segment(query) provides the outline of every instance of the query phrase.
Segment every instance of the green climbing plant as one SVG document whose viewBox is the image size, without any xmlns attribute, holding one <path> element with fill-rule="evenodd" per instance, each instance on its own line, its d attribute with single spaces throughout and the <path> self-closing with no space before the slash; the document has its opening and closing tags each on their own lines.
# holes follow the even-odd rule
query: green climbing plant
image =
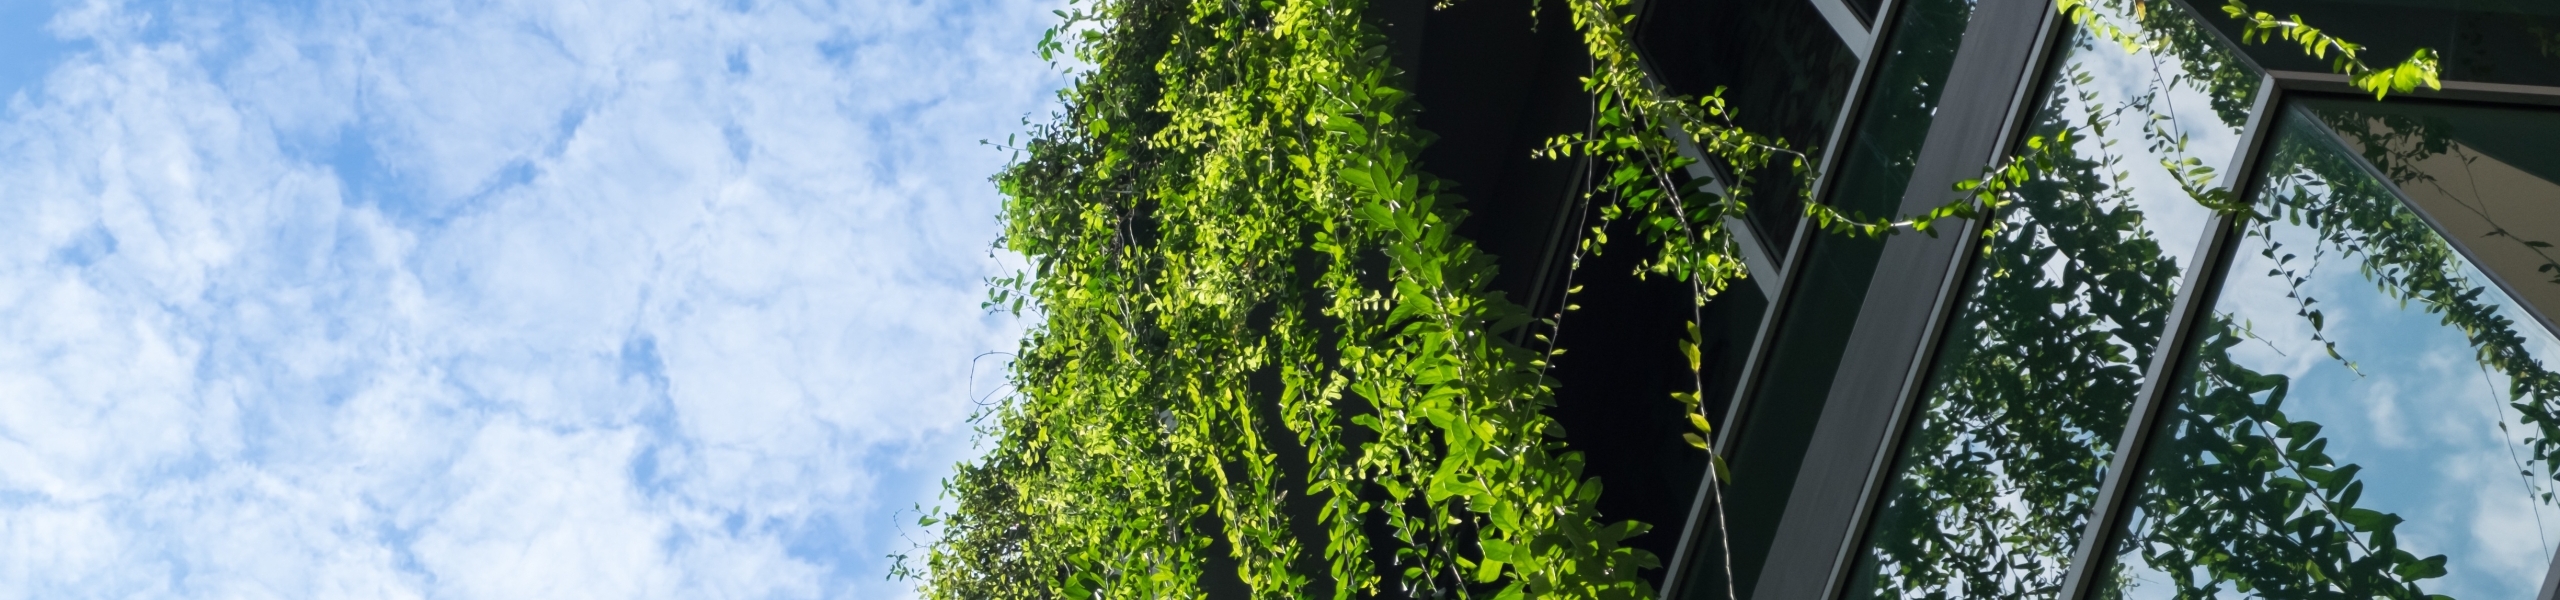
<svg viewBox="0 0 2560 600">
<path fill-rule="evenodd" d="M 1593 508 L 1603 491 L 1544 411 L 1555 402 L 1548 366 L 1566 351 L 1553 337 L 1568 312 L 1537 316 L 1489 287 L 1494 260 L 1453 231 L 1468 216 L 1459 197 L 1415 162 L 1432 135 L 1414 126 L 1416 108 L 1366 0 L 1074 0 L 1036 46 L 1043 57 L 1079 64 L 1055 114 L 1034 124 L 996 183 L 1005 197 L 1003 247 L 1029 259 L 1025 273 L 992 280 L 988 307 L 1036 318 L 1007 371 L 1011 394 L 973 417 L 987 451 L 943 482 L 950 507 L 924 511 L 935 538 L 895 568 L 932 598 L 1153 598 L 1243 594 L 1253 597 L 1650 598 L 1655 556 L 1622 543 L 1651 525 L 1605 518 Z M 1593 65 L 1583 87 L 1594 104 L 1590 130 L 1548 141 L 1541 156 L 1592 161 L 1590 199 L 1603 223 L 1579 234 L 1578 252 L 1600 252 L 1611 223 L 1629 223 L 1650 258 L 1632 275 L 1684 281 L 1701 307 L 1747 273 L 1726 221 L 1749 210 L 1753 178 L 1783 172 L 1800 195 L 1816 175 L 1801 145 L 1738 128 L 1720 91 L 1696 98 L 1670 93 L 1643 70 L 1625 0 L 1569 0 L 1565 5 Z M 2067 129 L 2027 140 L 2029 150 L 1950 191 L 1945 205 L 1911 216 L 1876 218 L 1797 198 L 1814 225 L 1840 235 L 1935 234 L 1953 218 L 1984 219 L 2070 164 L 2055 150 L 2075 143 Z M 2365 69 L 2354 48 L 2294 20 L 2264 27 L 2282 38 L 2337 52 L 2349 75 L 2408 92 L 2399 69 Z M 1698 412 L 1703 382 L 1669 399 L 1689 406 L 1693 444 L 1712 453 L 1710 422 Z M 1699 158 L 1734 180 L 1713 182 L 1686 175 Z M 1695 315 L 1683 351 L 1698 371 Z M 2211 174 L 2181 165 L 2200 191 Z"/>
<path fill-rule="evenodd" d="M 2262 11 L 2253 11 L 2241 0 L 2228 0 L 2223 9 L 2228 15 L 2244 23 L 2244 42 L 2264 43 L 2279 39 L 2300 45 L 2306 54 L 2331 60 L 2333 70 L 2348 76 L 2352 85 L 2374 94 L 2377 101 L 2392 93 L 2412 92 L 2421 84 L 2431 89 L 2441 89 L 2438 72 L 2439 59 L 2434 50 L 2422 47 L 2415 50 L 2412 56 L 2391 67 L 2375 68 L 2365 63 L 2359 54 L 2364 50 L 2362 46 L 2339 39 L 2305 23 L 2299 15 L 2290 15 L 2281 19 Z"/>
</svg>

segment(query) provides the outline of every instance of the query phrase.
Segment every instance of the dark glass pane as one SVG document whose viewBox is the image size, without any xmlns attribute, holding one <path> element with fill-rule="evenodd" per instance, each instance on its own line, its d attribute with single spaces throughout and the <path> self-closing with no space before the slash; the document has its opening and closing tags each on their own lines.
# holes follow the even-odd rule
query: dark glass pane
<svg viewBox="0 0 2560 600">
<path fill-rule="evenodd" d="M 1653 531 L 1623 540 L 1625 545 L 1647 551 L 1667 562 L 1674 554 L 1708 467 L 1708 454 L 1689 446 L 1682 435 L 1694 430 L 1674 393 L 1702 389 L 1701 412 L 1720 422 L 1767 304 L 1757 285 L 1731 285 L 1703 307 L 1697 306 L 1689 283 L 1666 277 L 1630 277 L 1652 253 L 1615 250 L 1585 257 L 1574 283 L 1584 289 L 1573 298 L 1583 309 L 1568 316 L 1554 339 L 1571 351 L 1555 361 L 1556 405 L 1546 410 L 1566 431 L 1569 448 L 1583 454 L 1584 476 L 1598 478 L 1607 487 L 1594 506 L 1606 519 L 1639 521 L 1654 526 Z M 1693 375 L 1679 346 L 1693 317 L 1702 331 L 1700 371 Z M 1637 222 L 1619 221 L 1612 235 L 1633 237 Z M 1661 572 L 1645 574 L 1660 582 Z"/>
<path fill-rule="evenodd" d="M 2224 166 L 2235 156 L 2259 79 L 2187 13 L 2165 5 L 2136 18 L 2130 9 L 2106 17 L 2144 39 L 2137 52 L 2087 32 L 2077 33 L 2047 74 L 2031 136 L 2072 141 L 2020 150 L 2050 160 L 2017 195 L 1970 277 L 1966 299 L 1947 335 L 1852 573 L 1849 598 L 2009 598 L 2054 592 L 2060 584 L 2172 303 L 2177 283 L 2210 219 L 2210 208 L 2190 191 L 2212 189 L 2187 161 Z"/>
<path fill-rule="evenodd" d="M 1911 3 L 1900 11 L 1894 38 L 1879 57 L 1884 62 L 1873 76 L 1862 114 L 1848 141 L 1836 173 L 1829 202 L 1853 212 L 1880 217 L 1896 213 L 1930 126 L 1974 4 L 1973 0 L 1905 0 Z"/>
<path fill-rule="evenodd" d="M 2533 597 L 2560 536 L 2560 511 L 2550 501 L 2560 378 L 2545 365 L 2560 354 L 2560 343 L 2463 250 L 2503 244 L 2535 248 L 2504 236 L 2448 240 L 2426 218 L 2457 206 L 2419 200 L 2415 211 L 2400 191 L 2446 183 L 2444 201 L 2483 206 L 2560 203 L 2549 178 L 2483 153 L 2450 124 L 2480 117 L 2519 129 L 2497 135 L 2560 136 L 2549 117 L 2511 109 L 2308 102 L 2289 113 L 2255 191 L 2256 201 L 2210 313 L 2200 324 L 2167 411 L 2153 432 L 2132 514 L 2120 525 L 2106 597 Z M 2452 184 L 2505 168 L 2504 177 L 2540 179 L 2459 190 Z"/>
<path fill-rule="evenodd" d="M 2560 3 L 2549 0 L 2251 0 L 2248 7 L 2284 18 L 2295 15 L 2337 37 L 2367 47 L 2360 55 L 2366 63 L 2378 68 L 2396 65 L 2422 46 L 2439 52 L 2443 79 L 2560 87 Z M 2248 53 L 2266 68 L 2327 73 L 2332 69 L 2329 59 L 2305 55 L 2300 46 L 2280 40 L 2249 46 Z M 2218 14 L 2211 21 L 2237 40 L 2241 21 Z M 2200 4 L 2219 8 L 2223 2 L 2198 0 Z"/>
<path fill-rule="evenodd" d="M 1773 339 L 1745 418 L 1731 444 L 1733 476 L 1739 484 L 1730 489 L 1722 512 L 1729 528 L 1697 536 L 1701 545 L 1731 544 L 1731 580 L 1725 579 L 1724 547 L 1701 548 L 1691 554 L 1700 559 L 1685 567 L 1691 581 L 1681 593 L 1692 598 L 1720 598 L 1729 584 L 1746 597 L 1752 591 L 1805 453 L 1805 448 L 1838 367 L 1854 315 L 1864 298 L 1884 243 L 1877 239 L 1812 235 L 1793 299 Z M 1968 0 L 1906 0 L 1913 3 L 1898 13 L 1902 22 L 1884 54 L 1861 118 L 1852 133 L 1830 197 L 1833 203 L 1869 214 L 1887 214 L 1897 209 L 1926 136 L 1973 5 Z"/>
<path fill-rule="evenodd" d="M 1700 97 L 1722 86 L 1738 127 L 1783 139 L 1791 146 L 1819 156 L 1832 131 L 1857 64 L 1855 57 L 1807 0 L 1657 0 L 1650 5 L 1637 42 L 1664 82 L 1678 93 Z M 1783 163 L 1754 174 L 1750 217 L 1775 251 L 1783 252 L 1802 209 L 1797 199 L 1802 190 L 1790 168 Z"/>
</svg>

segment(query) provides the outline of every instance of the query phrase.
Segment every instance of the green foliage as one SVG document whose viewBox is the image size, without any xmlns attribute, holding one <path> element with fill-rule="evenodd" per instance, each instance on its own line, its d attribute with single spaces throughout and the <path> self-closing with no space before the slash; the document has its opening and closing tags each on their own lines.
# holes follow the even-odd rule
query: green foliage
<svg viewBox="0 0 2560 600">
<path fill-rule="evenodd" d="M 1410 595 L 1597 598 L 1651 597 L 1637 572 L 1657 559 L 1618 543 L 1648 526 L 1603 520 L 1592 510 L 1602 486 L 1581 476 L 1580 456 L 1563 450 L 1543 365 L 1557 350 L 1529 351 L 1504 334 L 1532 324 L 1525 310 L 1486 288 L 1493 260 L 1450 232 L 1466 213 L 1413 160 L 1429 137 L 1410 125 L 1414 108 L 1359 0 L 1220 1 L 1106 0 L 1077 6 L 1044 41 L 1044 53 L 1069 52 L 1085 65 L 1055 122 L 1038 126 L 1018 162 L 997 179 L 1006 196 L 1007 245 L 1032 259 L 1031 277 L 999 281 L 991 306 L 1030 305 L 1042 318 L 1012 368 L 1017 397 L 986 414 L 991 455 L 945 484 L 960 502 L 918 570 L 928 597 L 970 598 L 1018 574 L 1046 581 L 1018 593 L 1086 598 L 1194 597 L 1230 577 L 1259 597 Z M 1205 569 L 1231 557 L 1233 574 Z"/>
<path fill-rule="evenodd" d="M 2291 383 L 2285 376 L 2257 373 L 2230 359 L 2230 348 L 2241 342 L 2229 319 L 2213 319 L 2199 333 L 2203 341 L 2198 362 L 2152 463 L 2154 475 L 2132 543 L 2148 566 L 2168 576 L 2177 598 L 2214 597 L 2221 586 L 2268 597 L 2430 598 L 2418 582 L 2445 574 L 2446 555 L 2419 557 L 2402 548 L 2395 530 L 2403 518 L 2356 505 L 2363 492 L 2359 465 L 2341 465 L 2327 455 L 2319 423 L 2290 420 L 2282 410 Z"/>
<path fill-rule="evenodd" d="M 2244 23 L 2243 43 L 2265 43 L 2277 38 L 2300 45 L 2307 55 L 2332 60 L 2332 70 L 2346 75 L 2357 88 L 2373 93 L 2377 101 L 2390 93 L 2407 93 L 2422 83 L 2431 89 L 2441 89 L 2438 73 L 2439 58 L 2433 49 L 2419 48 L 2407 59 L 2392 67 L 2376 69 L 2366 64 L 2358 55 L 2364 47 L 2334 37 L 2305 23 L 2299 14 L 2280 19 L 2266 12 L 2250 10 L 2244 0 L 2228 0 L 2223 9 L 2226 14 Z"/>
<path fill-rule="evenodd" d="M 2282 156 L 2301 171 L 2268 194 L 2278 199 L 2261 209 L 2253 235 L 2266 241 L 2269 254 L 2286 252 L 2269 229 L 2277 221 L 2315 228 L 2320 248 L 2354 261 L 2380 291 L 2401 302 L 2417 304 L 2467 335 L 2475 349 L 2474 359 L 2486 368 L 2507 375 L 2513 405 L 2537 430 L 2527 441 L 2536 462 L 2560 459 L 2560 413 L 2550 404 L 2560 398 L 2560 376 L 2534 358 L 2527 339 L 2516 331 L 2521 324 L 2482 296 L 2489 283 L 2464 277 L 2460 253 L 2440 238 L 2433 228 L 2386 190 L 2337 184 L 2343 181 L 2370 180 L 2345 156 L 2298 149 Z M 2431 183 L 2433 178 L 2414 164 L 2456 152 L 2448 133 L 2423 121 L 2408 119 L 2377 120 L 2363 112 L 2342 111 L 2307 111 L 2360 148 L 2366 163 L 2405 189 Z M 2506 242 L 2532 247 L 2539 242 L 2503 235 L 2482 242 Z"/>
<path fill-rule="evenodd" d="M 2262 11 L 2254 11 L 2242 0 L 2227 0 L 2222 9 L 2229 17 L 2243 22 L 2242 43 L 2266 43 L 2279 39 L 2299 45 L 2307 55 L 2330 60 L 2334 71 L 2348 76 L 2351 84 L 2382 99 L 2391 93 L 2409 93 L 2422 84 L 2431 89 L 2442 89 L 2438 76 L 2440 59 L 2433 49 L 2420 48 L 2399 64 L 2385 68 L 2372 68 L 2359 57 L 2362 46 L 2340 39 L 2306 23 L 2299 14 L 2280 18 Z M 2058 0 L 2057 7 L 2069 19 L 2101 37 L 2116 41 L 2131 52 L 2141 43 L 2140 37 L 2102 19 L 2090 0 Z M 2149 12 L 2145 3 L 2136 1 L 2132 6 L 2137 20 L 2147 18 Z"/>
<path fill-rule="evenodd" d="M 2290 419 L 2283 409 L 2292 389 L 2289 377 L 2254 371 L 2233 356 L 2231 349 L 2252 337 L 2229 316 L 2216 315 L 2195 334 L 2200 341 L 2179 384 L 2178 400 L 2146 465 L 2152 474 L 2125 552 L 2138 552 L 2143 562 L 2168 577 L 2177 597 L 2212 597 L 2223 585 L 2258 595 L 2429 598 L 2420 581 L 2445 575 L 2445 555 L 2420 557 L 2402 547 L 2396 531 L 2400 516 L 2357 506 L 2365 485 L 2357 478 L 2362 467 L 2332 459 L 2318 423 Z M 2278 239 L 2285 228 L 2316 232 L 2315 247 L 2365 262 L 2365 274 L 2387 295 L 2452 303 L 2428 307 L 2449 316 L 2475 311 L 2480 288 L 2460 276 L 2460 258 L 2425 222 L 2346 157 L 2309 141 L 2301 121 L 2279 144 L 2248 222 L 2248 238 L 2259 242 L 2261 256 L 2281 266 L 2294 257 Z M 2308 273 L 2280 268 L 2265 275 L 2283 279 L 2299 294 Z M 2488 353 L 2500 335 L 2475 332 L 2472 342 Z M 2513 337 L 2512 323 L 2480 311 L 2500 333 Z M 2335 344 L 2315 335 L 2314 341 L 2334 351 Z"/>
<path fill-rule="evenodd" d="M 1038 317 L 1008 372 L 1014 395 L 973 418 L 989 450 L 943 483 L 952 507 L 919 520 L 938 536 L 894 573 L 918 581 L 927 598 L 1195 598 L 1240 586 L 1258 598 L 1336 597 L 1651 598 L 1655 592 L 1638 573 L 1658 558 L 1620 543 L 1651 526 L 1602 518 L 1593 508 L 1602 491 L 1545 413 L 1557 385 L 1545 375 L 1563 313 L 1539 318 L 1488 287 L 1494 260 L 1455 234 L 1462 200 L 1415 163 L 1431 136 L 1412 125 L 1416 110 L 1364 0 L 1076 0 L 1037 44 L 1042 57 L 1082 64 L 1051 120 L 1037 123 L 997 182 L 1004 196 L 1005 247 L 1030 259 L 1028 273 L 994 280 L 988 306 Z M 1652 256 L 1635 275 L 1686 281 L 1701 306 L 1747 272 L 1724 222 L 1747 208 L 1750 178 L 1783 163 L 1803 182 L 1814 177 L 1802 150 L 1734 126 L 1720 93 L 1694 99 L 1668 94 L 1641 69 L 1624 0 L 1569 0 L 1570 17 L 1591 56 L 1592 130 L 1548 142 L 1542 155 L 1593 160 L 1592 202 L 1604 221 L 1632 221 Z M 1804 201 L 1811 222 L 1833 233 L 1931 232 L 1945 218 L 1982 218 L 2069 164 L 2053 150 L 2074 143 L 2065 130 L 2029 140 L 2030 150 L 1951 192 L 1948 204 L 1909 218 L 1877 220 Z M 1680 145 L 1690 144 L 1735 181 L 1689 180 Z M 1698 447 L 1711 437 L 1694 388 L 1671 399 L 1688 405 Z M 2170 165 L 2209 204 L 2211 169 Z M 2352 61 L 2355 48 L 2300 27 L 2284 39 L 2314 39 Z M 1606 223 L 1584 233 L 1576 253 L 1600 252 Z M 1689 363 L 1698 370 L 1693 319 Z"/>
</svg>

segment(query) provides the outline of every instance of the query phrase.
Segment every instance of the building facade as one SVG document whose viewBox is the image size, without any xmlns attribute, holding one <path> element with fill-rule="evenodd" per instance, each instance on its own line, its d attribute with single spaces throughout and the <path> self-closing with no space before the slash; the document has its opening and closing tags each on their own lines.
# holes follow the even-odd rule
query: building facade
<svg viewBox="0 0 2560 600">
<path fill-rule="evenodd" d="M 1587 285 L 1564 332 L 1557 417 L 1608 489 L 1602 512 L 1658 526 L 1635 543 L 1665 558 L 1659 584 L 1669 598 L 2553 597 L 2560 535 L 2560 344 L 2549 315 L 2560 306 L 2560 2 L 2541 0 L 2260 0 L 2250 8 L 2302 19 L 2365 47 L 2362 60 L 2384 68 L 2425 47 L 2441 56 L 2443 87 L 2375 99 L 2287 40 L 2243 45 L 2241 23 L 2208 0 L 2096 0 L 2091 24 L 2074 23 L 2047 0 L 1646 0 L 1638 36 L 1654 74 L 1676 91 L 1697 95 L 1722 87 L 1741 127 L 1786 138 L 1816 165 L 1810 199 L 1874 217 L 1917 213 L 1965 196 L 1959 184 L 2003 172 L 2016 183 L 1997 215 L 1937 235 L 1847 236 L 1803 223 L 1797 178 L 1762 176 L 1749 217 L 1735 220 L 1753 275 L 1700 310 L 1710 410 L 1732 477 L 1710 486 L 1706 456 L 1679 441 L 1681 408 L 1667 398 L 1692 376 L 1673 345 L 1692 316 L 1685 286 L 1625 277 L 1642 251 L 1604 252 L 1571 269 L 1570 238 L 1589 224 L 1581 167 L 1527 156 L 1540 139 L 1584 128 L 1589 113 L 1573 77 L 1587 65 L 1562 11 L 1476 0 L 1441 11 L 1398 4 L 1380 8 L 1417 83 L 1424 127 L 1442 136 L 1423 159 L 1471 200 L 1466 234 L 1505 259 L 1499 288 L 1551 310 L 1566 286 Z M 1732 179 L 1709 161 L 1693 177 Z"/>
</svg>

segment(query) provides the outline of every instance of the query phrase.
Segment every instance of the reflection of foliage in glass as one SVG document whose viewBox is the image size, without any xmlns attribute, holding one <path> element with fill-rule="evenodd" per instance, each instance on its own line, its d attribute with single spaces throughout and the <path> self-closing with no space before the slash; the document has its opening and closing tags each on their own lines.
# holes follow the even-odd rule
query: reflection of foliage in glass
<svg viewBox="0 0 2560 600">
<path fill-rule="evenodd" d="M 2364 62 L 2358 53 L 2364 50 L 2363 46 L 2333 36 L 2305 22 L 2300 15 L 2277 16 L 2266 12 L 2253 10 L 2242 0 L 2226 0 L 2220 8 L 2229 17 L 2242 23 L 2242 43 L 2264 44 L 2279 39 L 2299 45 L 2306 55 L 2331 60 L 2331 70 L 2347 76 L 2354 87 L 2373 93 L 2378 100 L 2390 94 L 2414 91 L 2419 84 L 2439 90 L 2440 59 L 2431 48 L 2418 47 L 2411 57 L 2392 67 L 2374 68 Z M 2137 0 L 2126 6 L 2119 0 L 2058 0 L 2056 7 L 2068 18 L 2104 38 L 2116 41 L 2130 52 L 2142 43 L 2139 36 L 2100 18 L 2099 6 L 2130 10 L 2138 20 L 2147 17 L 2149 3 Z"/>
<path fill-rule="evenodd" d="M 2509 394 L 2528 421 L 2540 425 L 2540 432 L 2527 443 L 2536 449 L 2532 461 L 2547 461 L 2560 456 L 2560 424 L 2546 401 L 2560 396 L 2560 376 L 2543 367 L 2528 351 L 2525 338 L 2515 333 L 2516 321 L 2479 297 L 2487 283 L 2468 281 L 2449 271 L 2420 269 L 2416 266 L 2459 260 L 2454 250 L 2421 223 L 2419 230 L 2383 229 L 2376 215 L 2385 210 L 2401 210 L 2397 197 L 2384 192 L 2373 198 L 2330 199 L 2327 204 L 2296 207 L 2294 216 L 2320 228 L 2324 244 L 2315 253 L 2334 248 L 2351 257 L 2362 256 L 2360 267 L 2385 291 L 2401 301 L 2422 303 L 2431 312 L 2444 315 L 2446 323 L 2469 332 L 2482 365 L 2512 378 Z M 2448 156 L 2467 165 L 2479 155 L 2455 141 L 2452 127 L 2443 120 L 2396 114 L 2386 115 L 2346 109 L 2308 109 L 2301 111 L 2323 123 L 2361 153 L 2364 163 L 2403 189 L 2443 185 L 2422 163 Z M 2492 233 L 2497 242 L 2529 248 L 2545 260 L 2544 274 L 2560 270 L 2546 242 L 2521 238 L 2501 228 Z M 2353 158 L 2338 158 L 2319 174 L 2332 177 L 2362 177 Z M 2458 190 L 2441 190 L 2474 211 L 2482 199 Z M 2496 223 L 2495 215 L 2476 213 L 2486 221 Z M 2270 242 L 2271 253 L 2280 247 Z"/>
<path fill-rule="evenodd" d="M 2142 562 L 2170 582 L 2179 598 L 2217 598 L 2226 583 L 2237 592 L 2264 597 L 2352 597 L 2427 598 L 2416 581 L 2445 574 L 2445 555 L 2420 558 L 2398 546 L 2396 531 L 2400 516 L 2355 506 L 2364 489 L 2355 464 L 2339 465 L 2324 453 L 2327 443 L 2316 422 L 2288 420 L 2281 410 L 2288 391 L 2287 377 L 2255 372 L 2230 360 L 2229 349 L 2247 339 L 2227 318 L 2216 317 L 2198 331 L 2200 361 L 2180 389 L 2180 407 L 2167 416 L 2146 464 L 2150 474 L 2140 513 L 2120 542 L 2120 553 L 2139 553 Z M 2131 576 L 2119 570 L 2119 587 Z"/>
<path fill-rule="evenodd" d="M 2131 28 L 2111 28 L 2104 19 L 2082 28 L 2039 113 L 2033 139 L 2068 140 L 2025 150 L 2037 168 L 2019 184 L 1977 266 L 1976 280 L 1944 348 L 1857 570 L 1851 593 L 1881 597 L 2008 597 L 2056 595 L 2109 458 L 2173 299 L 2182 262 L 2163 248 L 2185 249 L 2197 234 L 2193 224 L 2178 228 L 2170 240 L 2157 239 L 2146 210 L 2182 204 L 2228 205 L 2227 193 L 2211 183 L 2214 173 L 2192 155 L 2227 156 L 2256 91 L 2257 80 L 2192 17 L 2176 10 L 2145 11 L 2110 2 L 2111 18 L 2133 19 Z M 2177 98 L 2206 98 L 2214 115 L 2178 116 Z M 2177 187 L 2140 186 L 2135 171 L 2162 168 Z M 2191 149 L 2189 129 L 2222 126 L 2218 142 Z M 2099 73 L 2145 79 L 2140 83 L 2102 79 Z"/>
<path fill-rule="evenodd" d="M 2179 597 L 2215 597 L 2226 583 L 2237 592 L 2266 597 L 2316 596 L 2426 598 L 2419 581 L 2446 574 L 2445 555 L 2422 557 L 2400 546 L 2395 529 L 2403 517 L 2356 505 L 2364 489 L 2357 464 L 2340 464 L 2327 454 L 2319 423 L 2290 419 L 2282 410 L 2292 382 L 2284 375 L 2261 373 L 2237 362 L 2230 349 L 2254 337 L 2225 313 L 2203 323 L 2175 397 L 2147 456 L 2139 511 L 2119 541 L 2119 557 L 2134 556 L 2171 584 Z M 2360 272 L 2390 299 L 2419 306 L 2465 334 L 2482 365 L 2510 376 L 2509 398 L 2527 421 L 2550 428 L 2550 405 L 2560 382 L 2528 353 L 2512 319 L 2500 314 L 2483 283 L 2463 275 L 2466 263 L 2430 226 L 2345 152 L 2323 140 L 2319 124 L 2297 113 L 2278 140 L 2245 230 L 2267 263 L 2283 265 L 2298 257 L 2279 238 L 2310 236 L 2317 251 L 2358 261 Z M 2281 268 L 2268 272 L 2299 291 L 2311 275 Z M 2548 433 L 2533 443 L 2539 456 L 2548 457 Z M 2119 565 L 2117 586 L 2132 576 Z"/>
<path fill-rule="evenodd" d="M 2447 185 L 2428 164 L 2447 157 L 2463 165 L 2466 172 L 2484 156 L 2476 150 L 2455 141 L 2454 127 L 2442 119 L 2404 114 L 2382 113 L 2322 105 L 2310 107 L 2310 112 L 2344 137 L 2363 158 L 2402 190 L 2429 188 L 2494 227 L 2489 236 L 2524 249 L 2541 259 L 2540 273 L 2553 283 L 2560 283 L 2560 253 L 2555 253 L 2552 240 L 2527 239 L 2500 225 L 2502 217 L 2493 214 L 2476 186 Z"/>
</svg>

